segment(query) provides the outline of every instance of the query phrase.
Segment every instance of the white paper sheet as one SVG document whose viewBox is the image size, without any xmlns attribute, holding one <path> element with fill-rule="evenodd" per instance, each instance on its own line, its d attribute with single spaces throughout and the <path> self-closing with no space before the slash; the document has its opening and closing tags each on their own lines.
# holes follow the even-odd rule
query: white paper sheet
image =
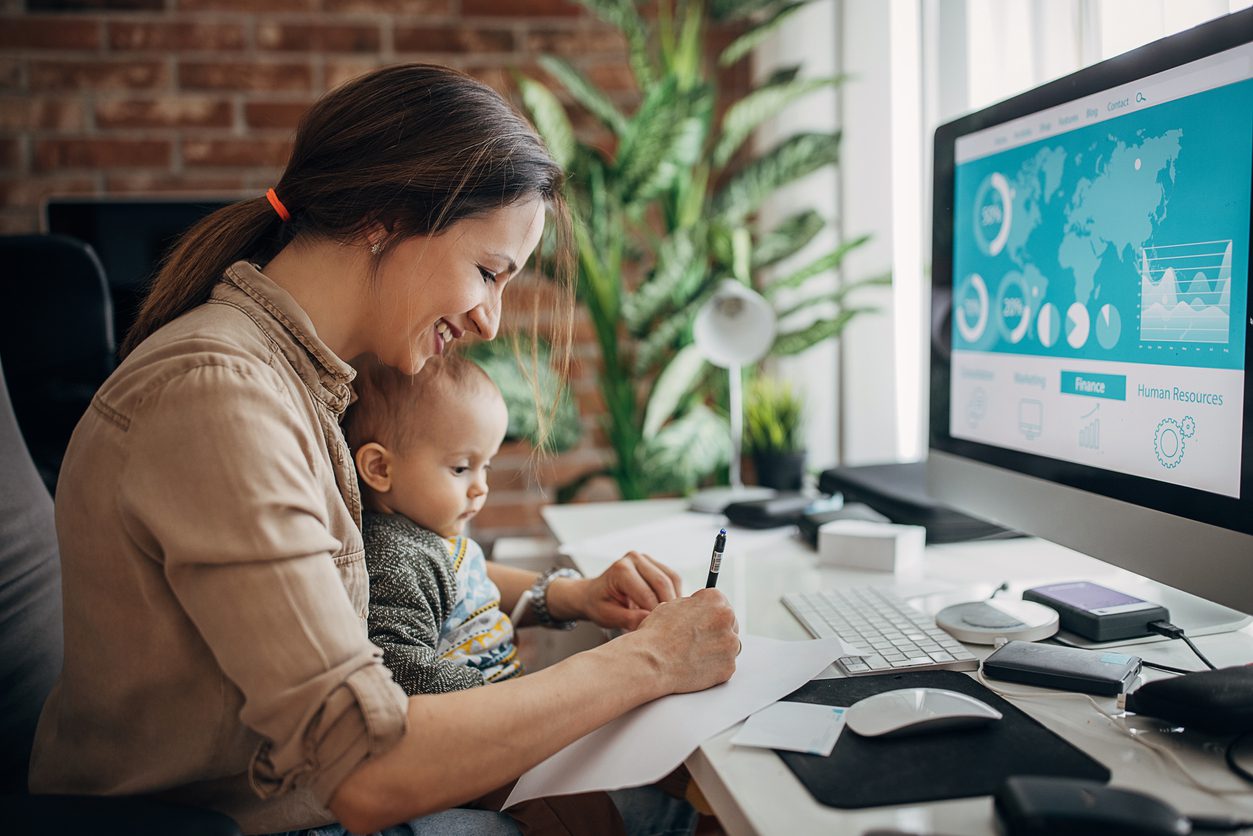
<svg viewBox="0 0 1253 836">
<path fill-rule="evenodd" d="M 825 757 L 831 753 L 844 726 L 845 708 L 794 702 L 777 702 L 749 716 L 742 729 L 730 741 L 732 745 L 777 749 L 817 755 Z"/>
<path fill-rule="evenodd" d="M 584 565 L 588 562 L 607 565 L 631 550 L 642 552 L 678 570 L 698 566 L 708 566 L 715 538 L 720 528 L 726 527 L 728 531 L 724 560 L 732 561 L 785 540 L 794 534 L 796 528 L 791 526 L 765 530 L 755 530 L 730 527 L 724 516 L 686 512 L 562 545 L 561 552 L 577 559 Z"/>
<path fill-rule="evenodd" d="M 835 638 L 792 642 L 745 635 L 735 674 L 726 683 L 704 691 L 665 697 L 637 708 L 567 746 L 520 777 L 504 806 L 539 797 L 646 785 L 659 780 L 680 765 L 700 743 L 798 688 L 847 651 L 843 642 Z"/>
</svg>

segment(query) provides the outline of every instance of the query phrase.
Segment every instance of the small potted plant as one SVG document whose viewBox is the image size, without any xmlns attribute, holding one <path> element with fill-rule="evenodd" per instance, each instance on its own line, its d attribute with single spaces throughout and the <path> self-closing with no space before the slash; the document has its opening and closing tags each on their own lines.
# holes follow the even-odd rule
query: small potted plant
<svg viewBox="0 0 1253 836">
<path fill-rule="evenodd" d="M 750 384 L 746 398 L 745 417 L 745 443 L 754 463 L 758 484 L 784 491 L 798 491 L 802 486 L 806 456 L 801 436 L 804 402 L 789 383 L 762 376 Z"/>
</svg>

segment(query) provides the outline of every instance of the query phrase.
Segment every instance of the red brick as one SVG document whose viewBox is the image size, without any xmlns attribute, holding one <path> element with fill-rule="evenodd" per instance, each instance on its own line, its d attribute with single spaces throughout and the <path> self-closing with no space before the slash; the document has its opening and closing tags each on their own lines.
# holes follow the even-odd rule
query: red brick
<svg viewBox="0 0 1253 836">
<path fill-rule="evenodd" d="M 0 204 L 11 207 L 20 206 L 37 206 L 49 195 L 94 194 L 96 190 L 94 179 L 82 177 L 74 178 L 40 178 L 25 176 L 17 179 L 4 178 L 0 180 Z"/>
<path fill-rule="evenodd" d="M 178 8 L 180 12 L 239 12 L 256 13 L 259 5 L 266 13 L 312 11 L 316 10 L 317 4 L 316 0 L 264 0 L 264 3 L 259 3 L 255 0 L 177 0 Z"/>
<path fill-rule="evenodd" d="M 308 63 L 208 62 L 187 61 L 180 63 L 178 74 L 180 88 L 188 90 L 270 91 L 310 90 L 312 86 L 312 71 Z"/>
<path fill-rule="evenodd" d="M 0 58 L 0 89 L 7 90 L 19 90 L 24 88 L 25 61 L 21 59 L 5 58 Z"/>
<path fill-rule="evenodd" d="M 538 497 L 516 500 L 495 499 L 490 494 L 488 501 L 475 519 L 476 529 L 513 528 L 530 526 L 543 522 L 539 512 L 545 503 Z"/>
<path fill-rule="evenodd" d="M 26 8 L 33 11 L 72 12 L 70 11 L 164 11 L 166 4 L 165 0 L 26 0 Z"/>
<path fill-rule="evenodd" d="M 182 147 L 184 163 L 193 167 L 234 167 L 267 166 L 282 167 L 290 156 L 291 142 L 285 139 L 230 139 L 198 140 L 184 138 Z"/>
<path fill-rule="evenodd" d="M 514 48 L 514 38 L 510 30 L 466 26 L 461 23 L 447 26 L 398 26 L 394 34 L 394 43 L 396 52 L 440 53 L 457 52 L 481 53 L 488 52 L 511 52 Z"/>
<path fill-rule="evenodd" d="M 350 61 L 344 61 L 328 60 L 325 65 L 324 76 L 324 82 L 327 89 L 332 89 L 382 66 L 379 61 L 354 60 Z"/>
<path fill-rule="evenodd" d="M 136 172 L 108 175 L 105 184 L 106 191 L 110 193 L 193 193 L 200 194 L 211 193 L 242 194 L 245 186 L 244 178 L 238 175 L 217 173 L 175 174 L 167 172 Z"/>
<path fill-rule="evenodd" d="M 39 231 L 39 213 L 37 207 L 25 207 L 14 210 L 0 212 L 0 234 L 10 235 L 35 233 Z"/>
<path fill-rule="evenodd" d="M 577 28 L 541 28 L 529 30 L 524 41 L 525 49 L 529 52 L 539 54 L 555 54 L 567 57 L 586 55 L 597 55 L 614 54 L 621 55 L 625 63 L 627 52 L 626 40 L 617 30 L 606 28 L 587 29 Z"/>
<path fill-rule="evenodd" d="M 259 49 L 282 51 L 302 51 L 342 53 L 373 53 L 379 51 L 381 44 L 380 30 L 376 24 L 291 24 L 272 21 L 259 22 L 256 32 L 256 42 Z"/>
<path fill-rule="evenodd" d="M 108 101 L 98 103 L 96 107 L 96 123 L 100 128 L 169 127 L 212 127 L 229 128 L 233 123 L 233 106 L 229 101 L 186 97 L 166 97 L 161 99 Z"/>
<path fill-rule="evenodd" d="M 41 49 L 74 50 L 97 50 L 101 43 L 101 23 L 91 20 L 67 19 L 63 17 L 35 17 L 23 16 L 0 19 L 0 49 L 36 50 Z"/>
<path fill-rule="evenodd" d="M 127 168 L 168 166 L 171 158 L 171 142 L 163 140 L 112 139 L 57 139 L 37 141 L 34 148 L 34 168 L 38 171 L 47 171 L 78 168 Z"/>
<path fill-rule="evenodd" d="M 244 104 L 245 123 L 249 128 L 294 130 L 298 125 L 300 120 L 310 107 L 311 101 L 281 102 L 249 101 Z"/>
<path fill-rule="evenodd" d="M 355 13 L 372 13 L 398 15 L 410 15 L 418 17 L 444 16 L 453 14 L 453 0 L 323 0 L 322 7 L 324 12 L 340 13 L 344 12 Z"/>
<path fill-rule="evenodd" d="M 50 130 L 64 132 L 77 132 L 83 128 L 85 105 L 81 100 L 75 98 L 63 99 L 5 96 L 0 98 L 0 130 L 17 132 L 31 130 Z"/>
<path fill-rule="evenodd" d="M 9 169 L 17 169 L 23 167 L 24 155 L 24 144 L 22 138 L 5 138 L 0 140 L 0 168 Z"/>
<path fill-rule="evenodd" d="M 567 17 L 580 16 L 583 10 L 571 0 L 462 0 L 462 15 L 467 16 L 487 16 L 516 18 L 521 17 L 556 16 Z"/>
<path fill-rule="evenodd" d="M 108 29 L 108 40 L 110 49 L 116 51 L 223 51 L 242 49 L 246 44 L 245 30 L 240 24 L 185 22 L 135 22 L 111 20 Z"/>
<path fill-rule="evenodd" d="M 583 69 L 587 77 L 595 86 L 606 92 L 619 91 L 632 91 L 636 89 L 634 78 L 628 65 L 621 63 L 612 62 L 595 64 Z"/>
<path fill-rule="evenodd" d="M 68 60 L 64 61 L 32 61 L 30 67 L 30 86 L 33 91 L 68 90 L 147 89 L 168 86 L 169 76 L 165 62 L 155 60 L 133 61 Z"/>
</svg>

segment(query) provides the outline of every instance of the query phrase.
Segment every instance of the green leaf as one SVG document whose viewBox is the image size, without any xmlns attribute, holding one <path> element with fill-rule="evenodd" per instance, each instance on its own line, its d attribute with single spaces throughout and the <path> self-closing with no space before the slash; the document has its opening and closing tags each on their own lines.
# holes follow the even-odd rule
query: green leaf
<svg viewBox="0 0 1253 836">
<path fill-rule="evenodd" d="M 722 53 L 719 58 L 719 66 L 726 67 L 732 65 L 749 53 L 754 48 L 763 42 L 777 29 L 806 4 L 802 1 L 790 3 L 777 9 L 770 18 L 742 35 L 730 44 Z"/>
<path fill-rule="evenodd" d="M 838 268 L 847 254 L 868 242 L 871 236 L 862 235 L 840 245 L 836 250 L 821 257 L 791 274 L 772 281 L 763 289 L 763 295 L 771 299 L 775 298 L 781 290 L 801 286 L 812 277 Z"/>
<path fill-rule="evenodd" d="M 582 430 L 580 419 L 569 393 L 550 366 L 550 349 L 545 342 L 532 343 L 529 337 L 518 336 L 515 340 L 476 341 L 467 351 L 467 356 L 481 366 L 500 390 L 505 400 L 509 416 L 507 438 L 525 439 L 538 448 L 545 417 L 541 414 L 556 400 L 557 406 L 545 445 L 546 449 L 557 452 L 573 448 L 581 438 Z M 539 403 L 535 400 L 538 388 Z"/>
<path fill-rule="evenodd" d="M 695 297 L 681 309 L 675 311 L 670 317 L 659 320 L 654 329 L 640 341 L 636 354 L 634 367 L 636 375 L 643 375 L 656 366 L 670 352 L 677 350 L 681 336 L 689 330 L 696 311 L 716 290 L 717 282 L 708 281 Z"/>
<path fill-rule="evenodd" d="M 850 293 L 862 288 L 872 286 L 891 286 L 892 277 L 889 272 L 881 275 L 846 283 L 836 290 L 803 300 L 794 304 L 788 308 L 778 312 L 777 316 L 781 320 L 812 307 L 826 303 L 841 304 Z"/>
<path fill-rule="evenodd" d="M 715 166 L 723 166 L 729 161 L 740 146 L 759 125 L 772 118 L 794 101 L 813 92 L 840 84 L 845 77 L 841 76 L 797 80 L 791 79 L 781 83 L 768 84 L 750 93 L 727 110 L 722 121 L 722 134 L 712 154 Z"/>
<path fill-rule="evenodd" d="M 549 55 L 541 55 L 538 60 L 541 66 L 558 80 L 582 106 L 619 136 L 627 131 L 627 119 L 608 98 L 577 70 L 562 59 Z"/>
<path fill-rule="evenodd" d="M 667 187 L 698 160 L 704 142 L 705 124 L 699 115 L 691 115 L 694 109 L 700 110 L 703 91 L 680 93 L 676 79 L 669 77 L 648 91 L 638 110 L 630 121 L 618 152 L 616 168 L 623 205 L 648 199 Z"/>
<path fill-rule="evenodd" d="M 654 79 L 654 67 L 648 48 L 647 29 L 634 2 L 630 0 L 580 0 L 583 6 L 621 31 L 628 41 L 630 65 L 641 90 L 649 89 Z"/>
<path fill-rule="evenodd" d="M 658 377 L 654 385 L 645 410 L 643 433 L 645 438 L 653 437 L 671 417 L 702 375 L 706 361 L 694 345 L 688 345 L 679 351 Z"/>
<path fill-rule="evenodd" d="M 796 253 L 811 241 L 826 226 L 826 221 L 817 210 L 808 209 L 788 217 L 772 230 L 759 238 L 754 249 L 752 267 L 756 270 L 776 263 Z"/>
<path fill-rule="evenodd" d="M 780 0 L 711 0 L 710 11 L 714 19 L 724 21 L 741 19 L 752 16 L 756 12 L 771 9 L 780 5 Z"/>
<path fill-rule="evenodd" d="M 542 84 L 530 78 L 519 75 L 516 79 L 524 105 L 538 131 L 543 138 L 555 162 L 566 170 L 574 158 L 576 143 L 573 129 L 562 104 L 552 92 Z"/>
<path fill-rule="evenodd" d="M 639 450 L 638 465 L 645 482 L 654 492 L 675 493 L 688 493 L 704 478 L 729 462 L 731 454 L 730 434 L 727 421 L 702 404 L 697 404 L 684 415 L 668 424 L 652 438 L 646 440 Z"/>
<path fill-rule="evenodd" d="M 770 352 L 771 356 L 788 356 L 798 354 L 825 340 L 839 336 L 848 323 L 856 316 L 863 313 L 874 312 L 876 308 L 848 308 L 841 311 L 833 318 L 819 320 L 797 331 L 779 334 Z"/>
<path fill-rule="evenodd" d="M 699 237 L 690 230 L 680 229 L 660 243 L 653 271 L 634 293 L 627 295 L 623 302 L 623 318 L 631 334 L 639 334 L 645 325 L 669 306 L 673 309 L 684 304 L 704 275 L 705 267 L 704 255 L 697 243 Z"/>
<path fill-rule="evenodd" d="M 736 174 L 714 198 L 713 209 L 727 224 L 738 224 L 755 211 L 763 200 L 782 186 L 838 160 L 840 134 L 836 133 L 801 133 L 789 138 Z"/>
</svg>

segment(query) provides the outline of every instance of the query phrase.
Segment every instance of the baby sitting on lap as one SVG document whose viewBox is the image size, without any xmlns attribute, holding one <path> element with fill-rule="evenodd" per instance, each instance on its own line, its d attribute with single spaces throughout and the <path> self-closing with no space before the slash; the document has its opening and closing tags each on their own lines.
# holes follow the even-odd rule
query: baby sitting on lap
<svg viewBox="0 0 1253 836">
<path fill-rule="evenodd" d="M 467 523 L 481 510 L 488 494 L 487 473 L 507 430 L 508 414 L 502 395 L 484 371 L 471 361 L 451 355 L 429 359 L 420 373 L 412 377 L 374 361 L 363 363 L 354 384 L 358 398 L 345 417 L 345 433 L 356 464 L 363 495 L 363 532 L 370 583 L 368 626 L 370 639 L 383 650 L 385 663 L 407 694 L 440 693 L 503 681 L 522 674 L 509 617 L 500 608 L 500 591 L 490 578 L 482 549 L 463 533 Z M 528 834 L 623 833 L 621 817 L 607 794 L 591 793 L 525 802 L 505 810 Z M 497 809 L 507 796 L 508 786 L 469 805 Z"/>
</svg>

